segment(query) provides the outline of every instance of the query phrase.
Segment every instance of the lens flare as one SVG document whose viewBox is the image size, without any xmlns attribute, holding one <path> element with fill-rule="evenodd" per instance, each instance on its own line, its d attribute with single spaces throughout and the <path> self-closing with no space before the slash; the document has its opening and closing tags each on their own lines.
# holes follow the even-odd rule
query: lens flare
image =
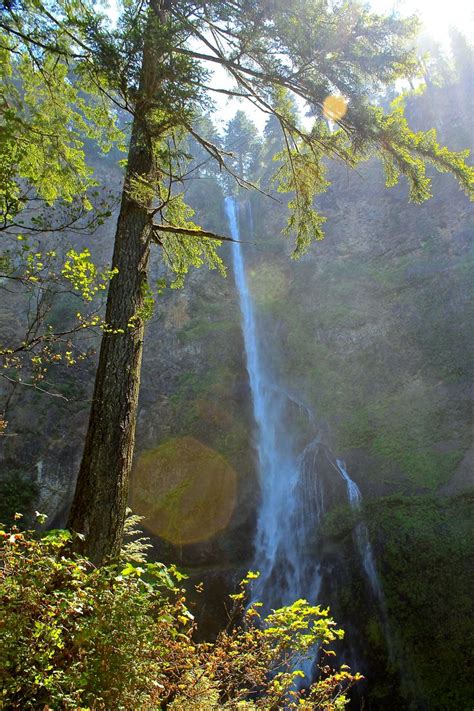
<svg viewBox="0 0 474 711">
<path fill-rule="evenodd" d="M 348 102 L 343 96 L 337 95 L 330 95 L 323 101 L 323 108 L 324 116 L 328 119 L 334 121 L 342 119 L 345 115 L 347 111 Z"/>
<path fill-rule="evenodd" d="M 236 493 L 236 473 L 222 455 L 190 436 L 169 440 L 155 449 L 146 451 L 138 458 L 132 480 L 131 502 L 134 513 L 145 517 L 144 524 L 147 529 L 176 545 L 188 544 L 206 540 L 227 526 L 235 505 Z"/>
<path fill-rule="evenodd" d="M 288 285 L 289 279 L 286 273 L 276 261 L 268 261 L 262 262 L 258 265 L 258 269 L 248 273 L 248 280 L 253 300 L 260 306 L 267 306 L 284 298 L 288 291 Z"/>
</svg>

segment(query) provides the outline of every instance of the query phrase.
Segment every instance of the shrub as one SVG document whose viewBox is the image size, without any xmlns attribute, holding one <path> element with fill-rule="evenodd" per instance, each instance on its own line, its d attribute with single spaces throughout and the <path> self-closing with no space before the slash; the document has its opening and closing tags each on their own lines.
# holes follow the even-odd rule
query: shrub
<svg viewBox="0 0 474 711">
<path fill-rule="evenodd" d="M 99 568 L 70 551 L 71 535 L 68 531 L 52 531 L 42 536 L 14 528 L 2 532 L 0 594 L 2 619 L 1 640 L 3 659 L 1 707 L 7 709 L 171 709 L 175 711 L 219 709 L 267 709 L 289 708 L 330 710 L 343 708 L 347 700 L 345 692 L 360 676 L 350 674 L 346 667 L 335 672 L 327 665 L 323 667 L 319 681 L 305 690 L 298 690 L 295 681 L 304 674 L 297 667 L 312 654 L 318 643 L 324 647 L 342 635 L 326 611 L 300 600 L 261 619 L 258 603 L 244 609 L 245 587 L 234 598 L 236 623 L 211 643 L 196 643 L 193 639 L 194 623 L 179 585 L 183 577 L 175 568 L 156 563 L 118 562 Z"/>
</svg>

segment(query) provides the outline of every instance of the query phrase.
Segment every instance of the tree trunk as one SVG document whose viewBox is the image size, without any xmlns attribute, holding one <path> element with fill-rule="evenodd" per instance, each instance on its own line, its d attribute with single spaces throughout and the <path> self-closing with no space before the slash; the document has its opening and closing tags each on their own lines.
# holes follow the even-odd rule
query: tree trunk
<svg viewBox="0 0 474 711">
<path fill-rule="evenodd" d="M 103 333 L 86 441 L 74 497 L 68 521 L 69 528 L 86 536 L 80 548 L 96 565 L 118 555 L 121 548 L 134 446 L 144 331 L 143 312 L 148 273 L 151 232 L 149 205 L 137 202 L 130 193 L 131 176 L 139 176 L 148 181 L 154 177 L 153 150 L 146 119 L 148 108 L 159 81 L 159 58 L 151 37 L 153 25 L 157 20 L 156 15 L 150 18 L 144 46 L 139 93 L 129 149 L 127 170 L 116 234 L 112 266 L 119 270 L 110 282 L 106 311 L 107 328 Z"/>
</svg>

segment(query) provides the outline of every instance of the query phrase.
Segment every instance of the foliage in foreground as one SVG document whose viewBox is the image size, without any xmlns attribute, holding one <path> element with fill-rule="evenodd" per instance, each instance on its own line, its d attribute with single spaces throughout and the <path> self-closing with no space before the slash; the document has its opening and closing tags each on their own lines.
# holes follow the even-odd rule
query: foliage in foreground
<svg viewBox="0 0 474 711">
<path fill-rule="evenodd" d="M 235 610 L 232 619 L 243 620 L 222 631 L 214 643 L 196 643 L 193 638 L 195 625 L 179 584 L 184 577 L 176 569 L 162 564 L 124 560 L 96 569 L 87 560 L 70 552 L 71 535 L 66 531 L 53 531 L 41 537 L 31 531 L 23 532 L 14 527 L 1 533 L 0 599 L 2 611 L 1 645 L 3 650 L 2 693 L 0 708 L 11 709 L 173 709 L 177 711 L 204 709 L 267 709 L 287 708 L 335 710 L 345 708 L 347 690 L 360 676 L 351 674 L 346 666 L 336 671 L 327 665 L 322 667 L 320 679 L 306 690 L 297 690 L 297 681 L 305 675 L 297 668 L 314 653 L 315 645 L 320 644 L 322 649 L 343 635 L 325 610 L 300 600 L 263 618 L 256 603 L 244 610 L 245 586 L 255 574 L 250 574 L 243 583 L 242 592 L 234 596 Z"/>
</svg>

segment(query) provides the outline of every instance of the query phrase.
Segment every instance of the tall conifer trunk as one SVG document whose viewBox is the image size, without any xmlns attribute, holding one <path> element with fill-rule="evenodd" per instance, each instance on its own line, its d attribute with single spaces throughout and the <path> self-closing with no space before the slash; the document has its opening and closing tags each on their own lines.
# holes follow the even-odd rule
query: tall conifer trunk
<svg viewBox="0 0 474 711">
<path fill-rule="evenodd" d="M 94 563 L 99 564 L 119 553 L 122 540 L 134 446 L 144 332 L 143 314 L 149 263 L 151 228 L 149 213 L 150 204 L 135 201 L 130 191 L 131 177 L 140 177 L 147 181 L 153 178 L 155 170 L 152 144 L 147 125 L 147 111 L 160 80 L 160 57 L 152 36 L 154 23 L 164 20 L 166 2 L 162 0 L 153 4 L 153 13 L 150 17 L 145 38 L 139 91 L 128 156 L 128 163 L 116 233 L 112 266 L 119 271 L 112 279 L 109 288 L 106 311 L 107 330 L 103 333 L 86 441 L 68 524 L 69 528 L 85 536 L 81 549 Z"/>
</svg>

